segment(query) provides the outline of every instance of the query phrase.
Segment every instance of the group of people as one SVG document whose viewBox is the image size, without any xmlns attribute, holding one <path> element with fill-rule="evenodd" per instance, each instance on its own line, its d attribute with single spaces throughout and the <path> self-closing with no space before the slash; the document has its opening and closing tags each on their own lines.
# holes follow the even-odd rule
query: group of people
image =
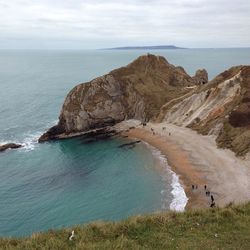
<svg viewBox="0 0 250 250">
<path fill-rule="evenodd" d="M 211 201 L 210 206 L 211 208 L 215 207 L 215 201 L 214 197 L 208 189 L 207 191 L 207 187 L 208 186 L 204 185 L 204 188 L 206 196 L 210 197 L 208 196 L 210 196 Z M 192 190 L 198 189 L 198 185 L 192 185 Z"/>
<path fill-rule="evenodd" d="M 215 201 L 213 195 L 211 195 L 211 193 L 208 189 L 207 191 L 207 187 L 208 186 L 204 185 L 204 189 L 206 190 L 206 196 L 210 196 L 211 200 L 210 208 L 211 207 L 215 207 Z"/>
<path fill-rule="evenodd" d="M 151 132 L 153 133 L 154 136 L 156 134 L 153 128 L 151 128 Z M 166 130 L 166 127 L 163 127 L 162 129 L 163 131 Z M 170 131 L 169 133 L 169 137 L 171 135 Z M 144 126 L 144 125 L 143 124 L 143 126 Z"/>
<path fill-rule="evenodd" d="M 151 130 L 153 134 L 154 136 L 155 134 L 155 133 L 153 128 L 151 128 Z"/>
<path fill-rule="evenodd" d="M 166 127 L 162 127 L 162 130 L 165 131 L 166 129 Z M 169 137 L 171 135 L 170 131 L 169 133 Z"/>
<path fill-rule="evenodd" d="M 207 185 L 204 185 L 205 194 L 208 198 L 210 196 L 211 201 L 210 206 L 211 208 L 215 207 L 215 202 L 214 197 L 208 189 L 207 191 Z M 192 185 L 192 190 L 198 189 L 198 185 Z M 156 134 L 153 128 L 151 128 L 151 131 L 154 136 Z M 162 127 L 162 130 L 165 131 L 166 129 L 166 127 Z M 147 125 L 146 123 L 142 123 L 143 127 Z M 169 137 L 171 135 L 170 131 L 169 133 Z"/>
</svg>

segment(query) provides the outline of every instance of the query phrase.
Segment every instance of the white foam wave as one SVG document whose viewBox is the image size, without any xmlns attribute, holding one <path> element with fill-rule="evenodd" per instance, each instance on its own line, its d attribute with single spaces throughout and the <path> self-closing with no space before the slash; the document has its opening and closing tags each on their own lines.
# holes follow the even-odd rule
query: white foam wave
<svg viewBox="0 0 250 250">
<path fill-rule="evenodd" d="M 0 145 L 3 145 L 9 143 L 9 141 L 0 141 Z"/>
<path fill-rule="evenodd" d="M 171 203 L 170 205 L 170 209 L 176 211 L 184 211 L 185 209 L 185 207 L 188 201 L 188 199 L 186 195 L 183 187 L 181 186 L 178 175 L 176 175 L 172 170 L 172 183 L 171 185 L 173 189 L 172 192 L 171 192 L 174 198 Z"/>
<path fill-rule="evenodd" d="M 27 151 L 31 151 L 35 149 L 38 145 L 38 138 L 41 136 L 42 132 L 37 132 L 33 134 L 28 134 L 27 137 L 25 137 L 22 143 L 23 147 L 24 150 Z"/>
<path fill-rule="evenodd" d="M 57 119 L 53 121 L 47 124 L 49 125 L 47 126 L 51 127 L 57 124 L 58 124 L 59 120 L 60 119 Z"/>
<path fill-rule="evenodd" d="M 166 171 L 170 173 L 172 178 L 171 183 L 172 190 L 171 193 L 173 195 L 173 199 L 171 203 L 169 208 L 174 211 L 178 211 L 180 212 L 185 210 L 185 207 L 187 203 L 188 199 L 182 186 L 179 180 L 179 178 L 177 174 L 171 170 L 166 158 L 161 152 L 161 151 L 157 149 L 151 145 L 145 142 L 144 142 L 149 148 L 155 157 L 163 163 Z M 166 190 L 162 190 L 161 193 L 163 195 L 168 191 Z M 166 205 L 167 204 L 163 203 L 163 209 L 166 209 Z M 165 177 L 163 175 L 164 180 L 167 181 Z"/>
<path fill-rule="evenodd" d="M 40 136 L 45 132 L 43 131 L 37 131 L 39 132 L 32 133 L 28 133 L 26 134 L 24 139 L 22 143 L 23 147 L 22 149 L 26 151 L 31 151 L 35 149 L 38 145 L 38 140 Z M 46 127 L 49 127 L 53 126 L 58 123 L 58 119 L 54 121 L 48 123 Z"/>
</svg>

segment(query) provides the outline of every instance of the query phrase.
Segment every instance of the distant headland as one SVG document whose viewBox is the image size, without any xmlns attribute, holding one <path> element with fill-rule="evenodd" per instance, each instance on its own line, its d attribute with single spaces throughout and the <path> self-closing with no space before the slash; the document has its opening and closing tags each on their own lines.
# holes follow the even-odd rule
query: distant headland
<svg viewBox="0 0 250 250">
<path fill-rule="evenodd" d="M 172 45 L 159 45 L 157 46 L 132 46 L 120 47 L 108 48 L 105 49 L 109 50 L 144 50 L 148 49 L 153 50 L 163 50 L 180 49 L 187 49 L 185 48 L 179 47 Z"/>
</svg>

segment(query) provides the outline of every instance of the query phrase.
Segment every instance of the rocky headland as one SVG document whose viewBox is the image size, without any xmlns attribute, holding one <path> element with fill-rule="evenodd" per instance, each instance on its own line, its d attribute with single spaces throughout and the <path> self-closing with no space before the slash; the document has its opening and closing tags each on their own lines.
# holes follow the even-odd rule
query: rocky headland
<svg viewBox="0 0 250 250">
<path fill-rule="evenodd" d="M 97 78 L 89 82 L 78 85 L 70 91 L 65 100 L 61 111 L 58 124 L 50 129 L 40 137 L 39 142 L 55 139 L 65 138 L 79 135 L 89 131 L 97 131 L 101 129 L 128 119 L 137 119 L 141 121 L 147 121 L 156 119 L 159 115 L 162 106 L 174 99 L 189 93 L 200 84 L 207 82 L 207 72 L 204 70 L 199 70 L 194 77 L 189 76 L 182 67 L 177 67 L 169 63 L 164 57 L 149 54 L 140 57 L 128 65 L 112 71 L 106 75 Z"/>
<path fill-rule="evenodd" d="M 204 135 L 214 135 L 218 146 L 230 149 L 240 156 L 246 155 L 250 149 L 250 66 L 239 66 L 233 67 L 220 74 L 212 80 L 208 82 L 208 75 L 205 69 L 198 70 L 192 78 L 181 66 L 175 66 L 169 63 L 164 57 L 149 54 L 140 57 L 126 66 L 112 71 L 105 75 L 86 83 L 79 84 L 70 91 L 65 100 L 60 114 L 58 124 L 50 129 L 39 138 L 39 142 L 76 136 L 89 133 L 102 133 L 110 127 L 124 120 L 136 119 L 142 122 L 165 122 L 194 129 Z"/>
</svg>

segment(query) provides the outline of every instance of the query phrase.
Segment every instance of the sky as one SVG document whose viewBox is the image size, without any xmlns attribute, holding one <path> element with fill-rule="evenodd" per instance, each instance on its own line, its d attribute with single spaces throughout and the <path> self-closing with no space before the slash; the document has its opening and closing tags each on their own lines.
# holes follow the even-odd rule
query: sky
<svg viewBox="0 0 250 250">
<path fill-rule="evenodd" d="M 163 45 L 174 45 L 182 47 L 196 48 L 213 47 L 250 47 L 250 0 L 146 0 L 72 0 L 0 0 L 0 49 L 91 49 L 124 46 Z"/>
</svg>

